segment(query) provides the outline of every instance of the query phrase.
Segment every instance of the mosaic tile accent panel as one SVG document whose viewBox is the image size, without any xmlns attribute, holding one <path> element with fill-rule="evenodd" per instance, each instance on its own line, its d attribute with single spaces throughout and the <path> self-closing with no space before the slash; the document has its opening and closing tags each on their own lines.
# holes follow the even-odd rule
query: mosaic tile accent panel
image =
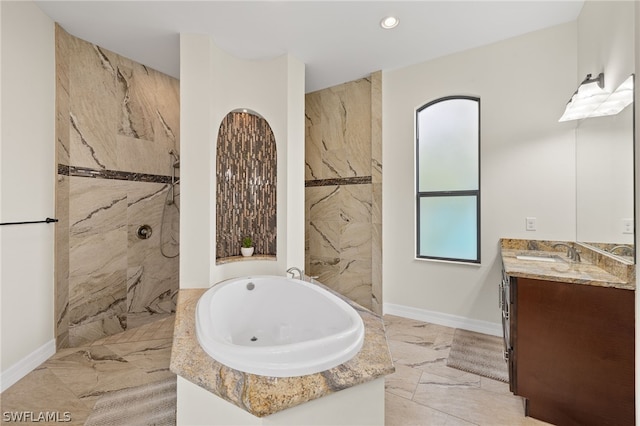
<svg viewBox="0 0 640 426">
<path fill-rule="evenodd" d="M 267 121 L 261 117 L 249 113 L 231 112 L 224 119 L 219 129 L 216 160 L 216 192 L 217 196 L 216 225 L 216 259 L 223 259 L 239 255 L 242 237 L 249 236 L 253 239 L 255 249 L 254 253 L 260 255 L 276 255 L 277 218 L 276 214 L 277 152 L 275 138 Z"/>
<path fill-rule="evenodd" d="M 305 196 L 306 200 L 305 241 L 305 268 L 309 275 L 319 276 L 319 280 L 335 290 L 377 313 L 381 313 L 382 301 L 382 258 L 381 245 L 382 229 L 381 214 L 382 210 L 381 107 L 381 72 L 376 72 L 370 77 L 343 84 L 306 95 L 306 157 Z"/>
<path fill-rule="evenodd" d="M 122 180 L 142 182 L 167 183 L 171 183 L 171 176 L 165 175 L 159 175 L 142 173 L 128 172 L 113 170 L 95 169 L 83 167 L 69 166 L 62 164 L 58 164 L 58 174 L 70 176 L 86 177 L 91 178 L 107 179 Z"/>
<path fill-rule="evenodd" d="M 56 152 L 58 167 L 56 194 L 56 282 L 55 294 L 56 344 L 58 348 L 82 346 L 96 340 L 149 322 L 175 311 L 178 286 L 179 248 L 179 184 L 175 188 L 174 202 L 168 204 L 170 185 L 174 159 L 168 151 L 179 152 L 179 84 L 177 80 L 102 48 L 72 36 L 56 24 Z M 136 235 L 138 227 L 144 224 L 152 228 L 151 238 L 140 240 Z"/>
<path fill-rule="evenodd" d="M 360 177 L 341 178 L 329 179 L 307 180 L 305 182 L 305 187 L 323 186 L 344 185 L 371 184 L 372 180 L 372 176 L 362 176 Z"/>
</svg>

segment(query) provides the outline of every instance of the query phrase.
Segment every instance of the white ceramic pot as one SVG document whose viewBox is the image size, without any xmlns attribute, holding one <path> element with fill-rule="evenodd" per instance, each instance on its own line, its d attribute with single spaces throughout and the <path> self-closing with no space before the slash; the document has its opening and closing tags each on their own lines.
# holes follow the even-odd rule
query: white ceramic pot
<svg viewBox="0 0 640 426">
<path fill-rule="evenodd" d="M 254 251 L 254 247 L 244 248 L 246 247 L 241 247 L 241 252 L 242 256 L 247 257 L 252 256 Z"/>
</svg>

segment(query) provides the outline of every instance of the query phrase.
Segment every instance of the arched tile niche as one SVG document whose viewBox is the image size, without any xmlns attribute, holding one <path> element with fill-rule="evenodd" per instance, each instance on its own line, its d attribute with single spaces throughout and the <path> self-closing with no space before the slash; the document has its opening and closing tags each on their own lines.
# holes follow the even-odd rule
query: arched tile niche
<svg viewBox="0 0 640 426">
<path fill-rule="evenodd" d="M 273 132 L 267 121 L 257 113 L 247 110 L 234 110 L 225 116 L 219 128 L 216 150 L 216 264 L 239 259 L 242 240 L 245 236 L 251 237 L 255 246 L 254 258 L 275 258 L 277 249 L 276 195 L 277 189 L 277 150 Z"/>
</svg>

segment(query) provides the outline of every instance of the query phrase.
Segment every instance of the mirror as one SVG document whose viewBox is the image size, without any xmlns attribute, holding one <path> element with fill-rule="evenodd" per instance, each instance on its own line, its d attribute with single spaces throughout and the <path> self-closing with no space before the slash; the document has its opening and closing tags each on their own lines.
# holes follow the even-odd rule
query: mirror
<svg viewBox="0 0 640 426">
<path fill-rule="evenodd" d="M 580 121 L 576 130 L 576 188 L 577 192 L 576 221 L 576 240 L 606 251 L 633 262 L 635 258 L 634 246 L 634 107 L 632 103 L 617 115 L 600 117 L 592 117 Z"/>
</svg>

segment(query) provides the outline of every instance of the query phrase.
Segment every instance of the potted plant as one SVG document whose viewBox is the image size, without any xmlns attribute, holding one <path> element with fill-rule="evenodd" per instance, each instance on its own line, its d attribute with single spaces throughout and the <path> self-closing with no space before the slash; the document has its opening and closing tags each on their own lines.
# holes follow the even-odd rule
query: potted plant
<svg viewBox="0 0 640 426">
<path fill-rule="evenodd" d="M 245 236 L 242 240 L 241 252 L 242 256 L 248 257 L 253 255 L 254 250 L 252 238 L 248 236 Z"/>
</svg>

